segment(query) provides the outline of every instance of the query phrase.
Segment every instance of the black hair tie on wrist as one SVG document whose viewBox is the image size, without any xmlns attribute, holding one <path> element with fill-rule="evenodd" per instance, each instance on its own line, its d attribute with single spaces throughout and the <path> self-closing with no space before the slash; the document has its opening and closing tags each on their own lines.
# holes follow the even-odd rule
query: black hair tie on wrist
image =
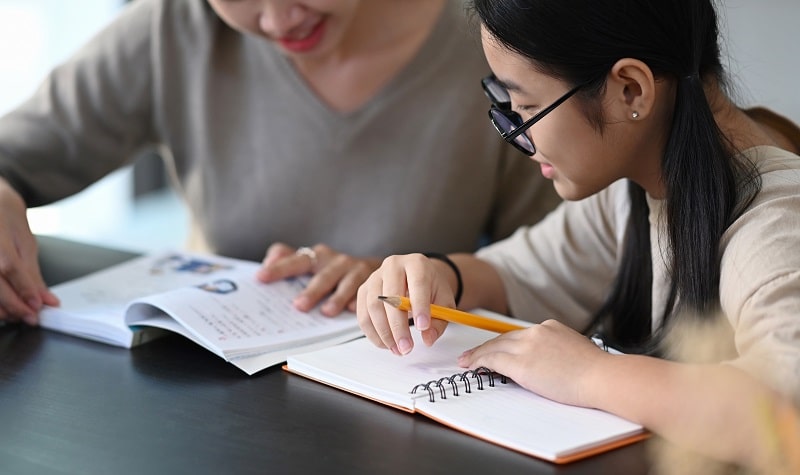
<svg viewBox="0 0 800 475">
<path fill-rule="evenodd" d="M 435 252 L 427 252 L 422 254 L 427 258 L 439 260 L 445 263 L 454 271 L 457 281 L 457 285 L 454 299 L 457 307 L 459 305 L 463 292 L 463 280 L 459 268 L 446 254 Z"/>
</svg>

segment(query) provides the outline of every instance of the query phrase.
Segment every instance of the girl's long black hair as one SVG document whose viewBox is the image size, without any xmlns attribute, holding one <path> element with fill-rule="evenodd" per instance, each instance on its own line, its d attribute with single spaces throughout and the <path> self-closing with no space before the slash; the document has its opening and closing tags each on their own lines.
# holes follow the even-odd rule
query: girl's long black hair
<svg viewBox="0 0 800 475">
<path fill-rule="evenodd" d="M 737 157 L 738 153 L 717 126 L 703 87 L 704 81 L 711 80 L 724 85 L 724 72 L 721 66 L 717 17 L 712 0 L 473 0 L 472 5 L 482 24 L 493 37 L 511 51 L 529 59 L 533 67 L 571 85 L 588 84 L 578 96 L 590 122 L 602 132 L 603 120 L 598 98 L 605 86 L 605 79 L 612 66 L 621 58 L 635 58 L 647 64 L 657 78 L 674 80 L 676 94 L 671 129 L 662 159 L 662 178 L 666 188 L 665 215 L 668 242 L 663 243 L 672 284 L 669 300 L 660 329 L 652 330 L 652 267 L 648 207 L 644 190 L 638 184 L 628 183 L 631 208 L 619 270 L 607 299 L 586 331 L 601 331 L 609 343 L 627 351 L 654 352 L 670 316 L 684 309 L 696 315 L 711 315 L 719 306 L 720 242 L 722 234 L 759 191 L 760 182 L 752 164 Z"/>
</svg>

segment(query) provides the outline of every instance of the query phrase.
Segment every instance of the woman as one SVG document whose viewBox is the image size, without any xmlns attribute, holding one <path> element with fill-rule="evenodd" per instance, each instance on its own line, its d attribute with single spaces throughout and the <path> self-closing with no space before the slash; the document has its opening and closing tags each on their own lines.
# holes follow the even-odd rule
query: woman
<svg viewBox="0 0 800 475">
<path fill-rule="evenodd" d="M 487 102 L 473 87 L 472 78 L 489 70 L 468 27 L 461 2 L 441 0 L 137 0 L 72 58 L 54 70 L 33 97 L 0 120 L 0 319 L 21 319 L 34 324 L 41 304 L 58 304 L 39 276 L 35 244 L 25 217 L 26 208 L 46 204 L 78 192 L 101 177 L 128 163 L 143 146 L 157 146 L 162 152 L 173 183 L 190 210 L 192 249 L 259 261 L 270 247 L 260 279 L 269 281 L 308 271 L 317 274 L 295 304 L 305 310 L 322 300 L 324 313 L 334 315 L 355 302 L 356 289 L 385 256 L 398 252 L 475 250 L 479 244 L 510 235 L 518 226 L 537 220 L 558 201 L 549 186 L 524 186 L 537 175 L 530 163 L 517 159 L 480 116 Z M 297 248 L 316 245 L 297 254 Z"/>
<path fill-rule="evenodd" d="M 429 319 L 429 303 L 485 308 L 543 324 L 502 335 L 462 354 L 458 362 L 465 367 L 486 366 L 547 397 L 566 403 L 603 409 L 643 424 L 654 432 L 717 458 L 763 467 L 773 454 L 769 446 L 750 443 L 764 430 L 763 404 L 777 397 L 800 399 L 800 157 L 782 149 L 725 95 L 715 9 L 710 0 L 643 1 L 639 0 L 474 0 L 481 23 L 483 49 L 494 74 L 483 85 L 497 101 L 489 116 L 506 140 L 534 160 L 565 202 L 543 221 L 473 255 L 455 254 L 445 259 L 428 259 L 418 254 L 391 257 L 360 287 L 357 307 L 360 324 L 372 343 L 402 355 L 414 348 L 406 314 L 384 306 L 377 296 L 409 294 L 414 322 L 425 344 L 432 345 L 445 329 L 445 322 Z M 721 341 L 733 354 L 709 365 L 656 358 L 667 353 L 665 337 L 684 322 L 714 322 L 718 314 L 724 316 Z M 601 332 L 607 343 L 632 354 L 619 356 L 603 352 L 584 335 Z"/>
</svg>

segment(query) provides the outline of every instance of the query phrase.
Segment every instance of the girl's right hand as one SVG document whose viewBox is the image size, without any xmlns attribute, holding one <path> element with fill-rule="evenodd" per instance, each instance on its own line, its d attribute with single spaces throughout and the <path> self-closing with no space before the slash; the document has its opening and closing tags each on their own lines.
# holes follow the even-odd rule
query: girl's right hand
<svg viewBox="0 0 800 475">
<path fill-rule="evenodd" d="M 409 326 L 409 312 L 413 315 L 414 326 L 420 331 L 424 343 L 430 346 L 441 336 L 448 322 L 430 317 L 430 303 L 451 307 L 455 307 L 453 287 L 448 279 L 453 272 L 444 262 L 430 259 L 421 254 L 394 255 L 385 259 L 380 267 L 359 288 L 357 298 L 357 314 L 360 327 L 370 341 L 378 347 L 387 348 L 397 355 L 407 354 L 412 350 L 414 345 Z M 413 312 L 402 311 L 384 303 L 378 296 L 409 296 Z"/>
</svg>

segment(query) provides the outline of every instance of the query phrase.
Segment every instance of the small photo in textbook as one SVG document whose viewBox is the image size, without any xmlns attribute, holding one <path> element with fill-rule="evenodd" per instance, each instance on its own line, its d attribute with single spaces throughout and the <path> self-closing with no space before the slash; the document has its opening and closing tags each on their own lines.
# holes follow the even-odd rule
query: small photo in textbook
<svg viewBox="0 0 800 475">
<path fill-rule="evenodd" d="M 347 341 L 362 335 L 354 313 L 348 311 L 334 318 L 325 316 L 317 309 L 304 313 L 294 308 L 292 300 L 307 284 L 309 277 L 303 276 L 267 284 L 258 281 L 255 276 L 261 263 L 216 256 L 176 252 L 143 256 L 51 288 L 61 301 L 61 307 L 43 309 L 40 315 L 41 327 L 117 346 L 130 348 L 144 344 L 170 332 L 182 335 L 250 374 L 284 362 L 289 354 L 317 349 Z"/>
<path fill-rule="evenodd" d="M 311 352 L 289 356 L 284 369 L 290 372 L 400 410 L 425 416 L 456 430 L 524 454 L 561 464 L 570 462 L 636 442 L 647 437 L 649 433 L 640 425 L 609 413 L 594 409 L 566 405 L 539 396 L 487 368 L 468 370 L 458 367 L 457 358 L 462 352 L 496 336 L 493 332 L 451 323 L 438 341 L 431 348 L 418 343 L 410 354 L 399 357 L 384 349 L 377 348 L 365 338 Z"/>
</svg>

